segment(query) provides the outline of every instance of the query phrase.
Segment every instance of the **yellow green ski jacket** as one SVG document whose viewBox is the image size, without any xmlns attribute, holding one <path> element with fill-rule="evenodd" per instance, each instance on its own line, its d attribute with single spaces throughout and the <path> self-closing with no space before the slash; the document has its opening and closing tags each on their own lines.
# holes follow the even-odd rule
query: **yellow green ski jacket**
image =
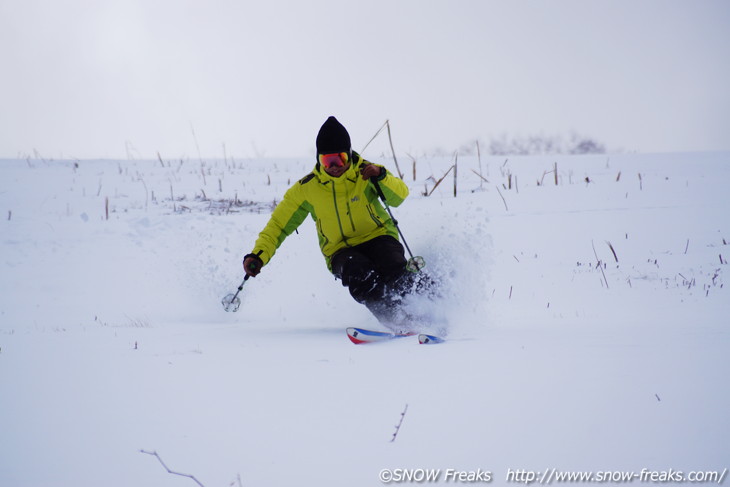
<svg viewBox="0 0 730 487">
<path fill-rule="evenodd" d="M 282 242 L 310 215 L 316 224 L 320 248 L 331 271 L 331 257 L 339 250 L 360 244 L 378 236 L 389 235 L 398 238 L 397 229 L 381 203 L 374 185 L 361 177 L 360 170 L 363 164 L 370 164 L 354 151 L 349 169 L 339 179 L 328 175 L 318 162 L 312 172 L 288 189 L 282 200 L 276 207 L 268 223 L 259 235 L 252 253 L 258 255 L 264 264 L 269 262 Z M 398 207 L 410 193 L 407 186 L 401 179 L 386 171 L 386 175 L 379 183 L 389 206 Z"/>
</svg>

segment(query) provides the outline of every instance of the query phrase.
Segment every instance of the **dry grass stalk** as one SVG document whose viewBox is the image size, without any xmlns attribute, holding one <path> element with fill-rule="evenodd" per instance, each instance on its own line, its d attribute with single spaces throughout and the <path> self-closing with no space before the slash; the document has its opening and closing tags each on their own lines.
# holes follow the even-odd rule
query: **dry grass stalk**
<svg viewBox="0 0 730 487">
<path fill-rule="evenodd" d="M 197 137 L 192 122 L 190 122 L 190 127 L 192 135 L 194 140 L 201 165 L 203 164 L 203 162 Z"/>
<path fill-rule="evenodd" d="M 399 167 L 395 152 L 393 145 L 389 120 L 386 120 L 387 131 L 391 150 L 394 161 L 395 166 L 401 180 L 404 176 Z"/>
<path fill-rule="evenodd" d="M 475 174 L 483 181 L 487 183 L 489 183 L 488 179 L 487 179 L 481 174 L 475 170 L 473 169 L 470 170 Z M 481 181 L 480 183 L 480 189 L 481 187 Z"/>
<path fill-rule="evenodd" d="M 167 467 L 167 466 L 161 458 L 156 452 L 151 452 L 143 450 L 140 450 L 140 452 L 148 455 L 155 456 L 168 473 L 174 475 L 190 478 L 192 480 L 201 487 L 206 487 L 192 475 L 173 471 Z"/>
<path fill-rule="evenodd" d="M 495 186 L 504 204 L 506 211 L 509 211 L 506 201 L 500 190 L 498 186 Z"/>
<path fill-rule="evenodd" d="M 618 263 L 619 262 L 617 256 L 616 252 L 614 248 L 610 242 L 607 242 L 608 245 L 614 257 L 616 263 Z"/>
<path fill-rule="evenodd" d="M 454 160 L 454 166 L 453 164 L 454 172 L 453 194 L 455 198 L 457 195 L 457 179 L 458 159 L 458 153 L 455 153 Z"/>
<path fill-rule="evenodd" d="M 447 171 L 435 184 L 431 191 L 426 194 L 426 196 L 430 196 L 435 190 L 439 185 L 452 170 L 455 166 L 452 165 Z"/>
<path fill-rule="evenodd" d="M 408 403 L 407 405 L 406 403 L 405 408 L 401 414 L 400 419 L 398 423 L 395 428 L 395 432 L 394 432 L 390 441 L 393 442 L 396 440 L 398 434 L 403 422 L 406 413 L 408 408 Z"/>
<path fill-rule="evenodd" d="M 592 240 L 592 245 L 593 251 L 597 261 L 597 267 L 599 267 L 603 276 L 603 280 L 605 281 L 606 288 L 609 289 L 609 285 L 605 274 L 604 267 L 602 262 L 597 255 L 597 253 L 594 244 Z"/>
<path fill-rule="evenodd" d="M 479 171 L 478 176 L 485 181 L 487 180 L 485 178 L 481 176 L 482 171 L 481 154 L 479 142 L 477 139 L 476 143 L 478 159 Z M 480 189 L 482 189 L 483 185 L 482 181 L 480 181 Z"/>
<path fill-rule="evenodd" d="M 386 119 L 386 121 L 376 132 L 360 151 L 361 154 L 365 152 L 366 149 L 374 139 L 378 136 L 381 131 L 385 128 L 388 122 Z"/>
<path fill-rule="evenodd" d="M 408 156 L 412 161 L 412 173 L 413 181 L 416 181 L 417 177 L 416 175 L 417 173 L 417 163 L 416 158 L 409 154 L 407 154 Z"/>
<path fill-rule="evenodd" d="M 390 127 L 389 120 L 386 120 L 384 124 L 379 128 L 373 136 L 363 148 L 360 152 L 364 153 L 365 150 L 370 144 L 380 133 L 384 128 L 387 128 L 388 137 L 391 150 L 397 172 L 401 179 L 405 176 L 400 169 L 398 163 L 393 145 L 391 131 Z"/>
</svg>

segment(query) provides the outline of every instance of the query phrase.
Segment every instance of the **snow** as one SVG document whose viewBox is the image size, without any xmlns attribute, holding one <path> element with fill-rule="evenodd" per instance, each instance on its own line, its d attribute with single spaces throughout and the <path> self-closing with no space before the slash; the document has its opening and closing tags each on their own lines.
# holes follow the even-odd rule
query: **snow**
<svg viewBox="0 0 730 487">
<path fill-rule="evenodd" d="M 727 468 L 730 398 L 727 386 L 730 302 L 726 280 L 730 233 L 726 191 L 730 180 L 730 153 L 458 158 L 458 197 L 454 197 L 451 173 L 430 196 L 423 196 L 454 162 L 449 158 L 419 158 L 417 182 L 406 176 L 412 195 L 394 211 L 411 248 L 446 285 L 438 310 L 450 321 L 448 342 L 425 347 L 410 339 L 356 347 L 346 339 L 345 326 L 379 327 L 375 321 L 326 270 L 310 219 L 284 243 L 270 265 L 244 285 L 238 313 L 225 313 L 219 300 L 242 283 L 241 262 L 284 190 L 310 170 L 310 159 L 264 160 L 49 161 L 37 159 L 0 161 L 0 427 L 0 486 L 195 486 L 194 480 L 168 473 L 157 459 L 140 451 L 156 451 L 172 471 L 193 475 L 202 485 L 380 485 L 381 469 L 414 468 L 492 472 L 493 485 L 505 485 L 509 471 L 555 469 L 592 471 L 719 470 Z M 372 158 L 394 170 L 392 160 Z M 405 409 L 396 439 L 390 442 Z"/>
</svg>

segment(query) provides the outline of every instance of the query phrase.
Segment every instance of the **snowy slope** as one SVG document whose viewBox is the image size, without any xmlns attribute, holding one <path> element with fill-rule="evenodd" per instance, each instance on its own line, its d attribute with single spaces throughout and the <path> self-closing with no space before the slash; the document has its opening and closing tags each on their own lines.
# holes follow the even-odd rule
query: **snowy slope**
<svg viewBox="0 0 730 487">
<path fill-rule="evenodd" d="M 410 468 L 490 471 L 495 485 L 504 485 L 509 471 L 555 469 L 596 471 L 720 470 L 728 466 L 730 393 L 727 389 L 730 301 L 726 284 L 730 234 L 726 189 L 730 183 L 730 153 L 494 158 L 459 157 L 457 198 L 451 173 L 429 197 L 424 196 L 454 161 L 427 157 L 418 160 L 418 181 L 405 177 L 413 194 L 395 213 L 413 251 L 426 257 L 428 268 L 447 285 L 439 310 L 450 319 L 450 341 L 439 346 L 420 346 L 410 339 L 369 346 L 353 346 L 344 335 L 345 326 L 379 326 L 326 270 L 309 220 L 287 241 L 261 275 L 245 284 L 239 313 L 224 313 L 219 300 L 242 282 L 240 262 L 286 188 L 310 170 L 310 160 L 218 161 L 0 161 L 0 432 L 0 486 L 194 486 L 193 480 L 167 473 L 157 459 L 139 450 L 156 451 L 172 470 L 194 475 L 205 487 L 235 485 L 383 485 L 377 476 L 382 469 Z M 390 441 L 407 404 L 407 410 L 395 442 Z"/>
</svg>

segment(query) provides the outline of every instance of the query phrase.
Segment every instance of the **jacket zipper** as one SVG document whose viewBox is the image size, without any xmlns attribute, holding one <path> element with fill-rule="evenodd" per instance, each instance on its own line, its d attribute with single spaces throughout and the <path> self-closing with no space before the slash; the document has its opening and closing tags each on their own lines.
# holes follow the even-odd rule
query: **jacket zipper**
<svg viewBox="0 0 730 487">
<path fill-rule="evenodd" d="M 370 216 L 372 220 L 376 223 L 377 227 L 382 227 L 385 225 L 373 211 L 373 209 L 371 205 L 367 205 L 367 209 Z"/>
<path fill-rule="evenodd" d="M 337 220 L 340 232 L 344 243 L 349 247 L 349 244 L 343 230 L 341 219 L 337 202 L 337 197 L 335 189 L 335 184 L 333 180 L 332 184 L 332 188 L 333 202 Z"/>
<path fill-rule="evenodd" d="M 345 186 L 345 193 L 346 199 L 347 213 L 350 221 L 352 232 L 355 234 L 356 230 L 353 218 L 352 211 L 350 204 L 351 199 L 350 198 L 350 194 L 347 190 L 346 182 L 344 182 Z"/>
</svg>

